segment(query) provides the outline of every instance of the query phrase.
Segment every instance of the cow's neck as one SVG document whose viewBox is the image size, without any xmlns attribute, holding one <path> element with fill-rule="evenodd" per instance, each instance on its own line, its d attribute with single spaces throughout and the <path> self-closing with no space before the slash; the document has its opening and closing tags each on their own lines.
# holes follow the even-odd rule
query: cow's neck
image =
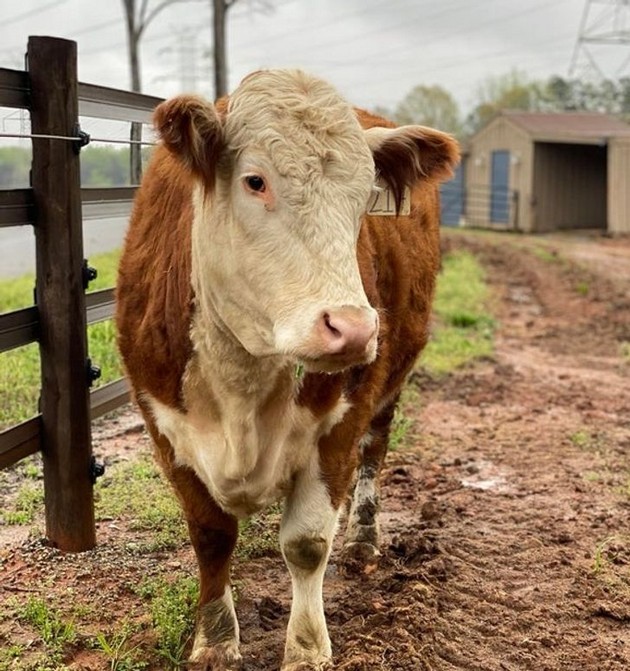
<svg viewBox="0 0 630 671">
<path fill-rule="evenodd" d="M 194 349 L 201 367 L 200 374 L 215 387 L 219 387 L 223 395 L 238 397 L 248 403 L 264 403 L 269 393 L 277 387 L 280 380 L 284 380 L 283 386 L 290 385 L 295 387 L 295 366 L 285 356 L 276 356 L 256 357 L 248 352 L 213 311 L 207 310 L 203 313 L 198 313 L 194 319 L 191 333 Z"/>
<path fill-rule="evenodd" d="M 309 412 L 296 404 L 298 382 L 295 375 L 295 367 L 284 357 L 257 358 L 248 353 L 221 324 L 198 315 L 194 318 L 191 334 L 195 353 L 189 364 L 184 381 L 184 396 L 188 420 L 206 445 L 213 445 L 213 461 L 210 469 L 194 457 L 190 464 L 225 508 L 239 514 L 251 505 L 252 511 L 277 493 L 278 487 L 288 480 L 302 454 L 306 456 L 303 445 L 314 445 L 315 423 L 306 419 Z"/>
</svg>

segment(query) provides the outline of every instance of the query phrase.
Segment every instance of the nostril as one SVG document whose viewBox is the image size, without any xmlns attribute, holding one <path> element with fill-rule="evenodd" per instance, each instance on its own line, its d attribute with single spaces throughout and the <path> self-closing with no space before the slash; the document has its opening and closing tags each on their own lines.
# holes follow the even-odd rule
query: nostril
<svg viewBox="0 0 630 671">
<path fill-rule="evenodd" d="M 333 325 L 330 314 L 326 312 L 323 315 L 323 319 L 326 327 L 334 336 L 338 338 L 342 336 L 342 334 L 340 330 Z"/>
</svg>

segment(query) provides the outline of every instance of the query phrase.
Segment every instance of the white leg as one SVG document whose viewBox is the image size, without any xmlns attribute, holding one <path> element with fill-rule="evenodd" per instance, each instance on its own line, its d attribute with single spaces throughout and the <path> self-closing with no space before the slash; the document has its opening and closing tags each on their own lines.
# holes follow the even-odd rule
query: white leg
<svg viewBox="0 0 630 671">
<path fill-rule="evenodd" d="M 380 503 L 377 467 L 373 464 L 368 464 L 363 456 L 361 465 L 359 469 L 348 516 L 342 561 L 347 571 L 351 572 L 364 570 L 368 565 L 375 565 L 380 555 L 379 549 L 380 532 L 378 515 Z M 374 437 L 369 433 L 364 436 L 361 442 L 362 453 L 373 444 Z"/>
<path fill-rule="evenodd" d="M 371 467 L 362 466 L 359 470 L 356 484 L 348 517 L 346 536 L 346 545 L 359 543 L 371 545 L 378 554 L 379 538 L 380 534 L 378 517 L 379 499 L 377 484 L 377 475 L 375 469 Z"/>
<path fill-rule="evenodd" d="M 321 481 L 317 464 L 313 463 L 307 470 L 299 475 L 293 491 L 287 499 L 280 532 L 280 541 L 284 557 L 292 578 L 293 596 L 282 671 L 296 671 L 300 669 L 322 669 L 331 660 L 332 654 L 324 613 L 322 591 L 323 579 L 337 525 L 338 511 L 332 507 L 325 484 Z"/>
</svg>

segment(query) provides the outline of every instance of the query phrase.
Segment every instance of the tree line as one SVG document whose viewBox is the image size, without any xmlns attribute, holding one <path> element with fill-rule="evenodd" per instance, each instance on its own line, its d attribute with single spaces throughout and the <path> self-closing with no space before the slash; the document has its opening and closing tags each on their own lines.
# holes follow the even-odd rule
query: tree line
<svg viewBox="0 0 630 671">
<path fill-rule="evenodd" d="M 81 185 L 88 187 L 102 187 L 125 186 L 130 185 L 129 154 L 128 148 L 119 148 L 92 146 L 81 150 Z M 30 172 L 32 153 L 30 148 L 14 146 L 0 147 L 0 188 L 27 188 L 30 184 Z M 143 153 L 143 161 L 146 160 L 149 150 L 145 149 Z"/>
<path fill-rule="evenodd" d="M 526 73 L 514 70 L 496 77 L 490 77 L 481 82 L 476 91 L 471 111 L 463 115 L 456 101 L 450 92 L 438 85 L 433 86 L 419 85 L 413 88 L 397 106 L 394 110 L 377 110 L 401 124 L 417 123 L 438 128 L 452 133 L 461 138 L 471 135 L 480 129 L 502 109 L 547 112 L 581 111 L 602 112 L 615 115 L 630 123 L 630 77 L 623 77 L 616 81 L 608 79 L 596 82 L 552 76 L 545 80 L 530 80 Z"/>
</svg>

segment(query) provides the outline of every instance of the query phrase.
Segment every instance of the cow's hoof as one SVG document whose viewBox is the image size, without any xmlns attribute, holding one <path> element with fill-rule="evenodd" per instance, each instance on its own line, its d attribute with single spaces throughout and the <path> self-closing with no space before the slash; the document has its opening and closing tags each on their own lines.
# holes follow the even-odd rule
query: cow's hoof
<svg viewBox="0 0 630 671">
<path fill-rule="evenodd" d="M 194 650 L 186 667 L 191 671 L 240 671 L 242 668 L 242 657 L 234 645 L 228 644 L 221 644 L 213 646 L 201 648 Z"/>
<path fill-rule="evenodd" d="M 371 543 L 363 542 L 350 542 L 345 544 L 341 553 L 339 564 L 342 571 L 349 575 L 364 574 L 368 574 L 372 572 L 377 568 L 380 555 L 378 548 Z"/>
</svg>

